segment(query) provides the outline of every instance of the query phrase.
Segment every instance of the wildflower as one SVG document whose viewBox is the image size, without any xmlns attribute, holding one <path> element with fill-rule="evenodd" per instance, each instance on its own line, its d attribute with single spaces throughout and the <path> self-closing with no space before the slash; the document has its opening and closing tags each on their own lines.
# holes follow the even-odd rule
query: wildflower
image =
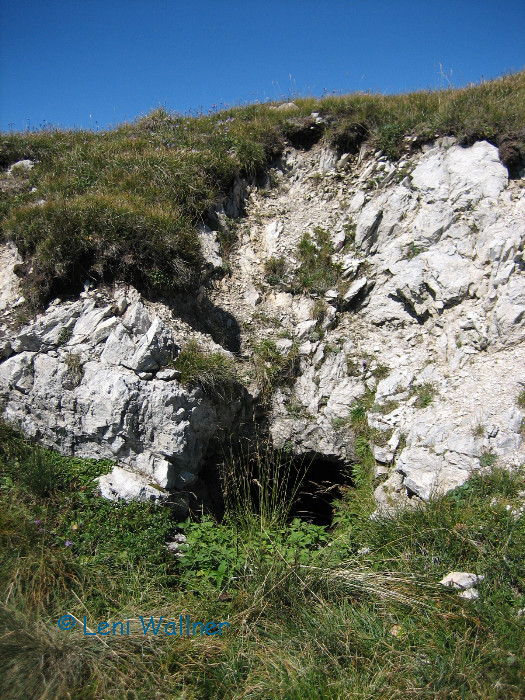
<svg viewBox="0 0 525 700">
<path fill-rule="evenodd" d="M 65 547 L 69 547 L 73 545 L 73 542 L 69 540 L 66 540 L 65 545 Z"/>
<path fill-rule="evenodd" d="M 39 525 L 41 521 L 40 519 L 37 519 L 33 522 L 37 525 Z"/>
</svg>

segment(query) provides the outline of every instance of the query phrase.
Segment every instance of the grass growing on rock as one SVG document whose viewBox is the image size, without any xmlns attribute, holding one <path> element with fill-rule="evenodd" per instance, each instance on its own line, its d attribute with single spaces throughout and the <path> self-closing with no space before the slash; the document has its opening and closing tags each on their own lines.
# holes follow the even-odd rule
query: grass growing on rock
<svg viewBox="0 0 525 700">
<path fill-rule="evenodd" d="M 295 273 L 293 288 L 300 292 L 307 292 L 313 294 L 323 294 L 330 289 L 338 285 L 341 275 L 340 266 L 332 262 L 332 256 L 334 252 L 329 232 L 320 227 L 314 227 L 313 237 L 308 233 L 304 234 L 298 245 L 297 254 L 299 265 Z"/>
<path fill-rule="evenodd" d="M 298 346 L 294 341 L 289 350 L 281 352 L 278 348 L 274 340 L 268 338 L 252 342 L 252 361 L 254 377 L 261 392 L 261 399 L 264 404 L 269 404 L 272 396 L 277 387 L 289 384 L 297 375 L 299 359 Z"/>
<path fill-rule="evenodd" d="M 524 672 L 524 630 L 519 611 L 524 607 L 523 558 L 525 547 L 525 518 L 516 517 L 506 506 L 518 505 L 525 477 L 496 469 L 425 505 L 371 520 L 369 506 L 347 489 L 337 506 L 334 526 L 329 529 L 286 518 L 278 490 L 265 501 L 270 510 L 263 510 L 232 491 L 233 512 L 240 516 L 218 523 L 210 519 L 176 524 L 168 510 L 140 504 L 114 504 L 97 497 L 91 478 L 107 468 L 107 464 L 63 458 L 28 443 L 3 425 L 0 447 L 0 690 L 2 697 L 26 699 L 180 697 L 207 698 L 298 698 L 338 697 L 361 698 L 393 697 L 436 698 L 522 697 Z M 220 636 L 144 636 L 138 617 L 177 620 L 181 614 L 195 620 L 229 621 L 229 628 Z M 436 583 L 453 569 L 484 575 L 477 600 L 466 601 Z M 131 620 L 131 635 L 87 636 L 82 633 L 83 615 L 90 630 L 102 621 Z M 169 555 L 163 544 L 176 529 L 185 533 L 191 546 L 181 560 Z M 33 488 L 35 471 L 44 461 L 53 472 L 53 485 Z M 56 620 L 67 612 L 79 620 L 71 632 L 59 631 Z M 245 534 L 259 532 L 255 540 Z"/>
<path fill-rule="evenodd" d="M 309 114 L 316 110 L 326 122 L 315 130 L 316 137 L 340 152 L 355 153 L 365 140 L 395 159 L 404 150 L 443 135 L 456 135 L 464 146 L 484 138 L 500 147 L 500 155 L 514 175 L 525 163 L 525 71 L 516 74 L 460 89 L 415 92 L 401 95 L 359 94 L 296 99 L 298 110 L 291 116 L 268 105 L 249 105 L 207 115 L 182 116 L 159 109 L 134 122 L 101 132 L 47 128 L 36 132 L 0 134 L 0 169 L 26 158 L 36 161 L 32 171 L 9 175 L 0 172 L 0 222 L 3 238 L 14 240 L 28 265 L 24 281 L 24 294 L 34 308 L 58 293 L 79 291 L 86 280 L 124 280 L 151 294 L 167 294 L 196 285 L 203 265 L 196 228 L 227 195 L 237 177 L 251 178 L 264 172 L 290 141 L 294 142 L 294 134 L 312 133 Z M 311 283 L 324 288 L 326 283 L 310 269 Z M 299 139 L 297 147 L 310 147 Z"/>
<path fill-rule="evenodd" d="M 181 380 L 182 384 L 200 385 L 204 391 L 213 397 L 217 397 L 225 400 L 233 398 L 240 390 L 240 385 L 235 360 L 231 357 L 222 352 L 209 352 L 200 347 L 196 340 L 191 340 L 181 350 L 179 354 L 172 363 L 173 367 L 181 372 Z"/>
<path fill-rule="evenodd" d="M 86 279 L 105 280 L 118 278 L 128 280 L 143 290 L 166 292 L 188 288 L 198 277 L 202 263 L 196 227 L 210 208 L 227 194 L 238 176 L 248 177 L 261 171 L 282 148 L 278 113 L 262 112 L 260 107 L 246 107 L 218 115 L 197 118 L 174 116 L 160 109 L 137 121 L 105 132 L 46 130 L 36 133 L 2 134 L 0 140 L 0 163 L 6 166 L 22 157 L 35 159 L 37 164 L 27 179 L 27 188 L 15 195 L 2 187 L 0 212 L 4 236 L 13 239 L 24 257 L 32 262 L 32 271 L 26 280 L 26 293 L 36 305 L 62 289 L 76 290 Z"/>
</svg>

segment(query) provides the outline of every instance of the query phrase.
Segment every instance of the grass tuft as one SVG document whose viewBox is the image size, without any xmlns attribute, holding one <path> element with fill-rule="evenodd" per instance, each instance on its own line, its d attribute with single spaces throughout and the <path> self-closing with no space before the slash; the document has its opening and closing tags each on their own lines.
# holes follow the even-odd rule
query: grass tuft
<svg viewBox="0 0 525 700">
<path fill-rule="evenodd" d="M 211 396 L 225 400 L 230 399 L 239 394 L 240 386 L 236 365 L 234 359 L 222 352 L 211 352 L 203 350 L 196 340 L 190 340 L 172 363 L 174 368 L 178 369 L 181 373 L 181 382 L 185 384 L 199 384 L 203 390 Z"/>
</svg>

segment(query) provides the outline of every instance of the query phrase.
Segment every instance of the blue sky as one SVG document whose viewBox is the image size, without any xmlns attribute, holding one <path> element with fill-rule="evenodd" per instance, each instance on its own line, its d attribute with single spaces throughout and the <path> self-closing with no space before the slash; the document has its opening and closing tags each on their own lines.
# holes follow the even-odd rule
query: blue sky
<svg viewBox="0 0 525 700">
<path fill-rule="evenodd" d="M 36 128 L 45 122 L 66 127 L 100 128 L 139 116 L 160 105 L 181 112 L 207 110 L 216 105 L 277 99 L 283 94 L 296 93 L 320 95 L 325 91 L 365 91 L 398 92 L 452 84 L 459 85 L 525 68 L 525 2 L 521 0 L 441 0 L 227 0 L 0 0 L 0 130 Z"/>
</svg>

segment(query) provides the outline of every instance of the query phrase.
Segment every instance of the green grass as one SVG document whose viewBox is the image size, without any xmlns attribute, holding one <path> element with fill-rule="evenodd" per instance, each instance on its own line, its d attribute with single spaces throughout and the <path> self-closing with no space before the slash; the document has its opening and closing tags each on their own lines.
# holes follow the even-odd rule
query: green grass
<svg viewBox="0 0 525 700">
<path fill-rule="evenodd" d="M 272 339 L 264 339 L 252 342 L 252 362 L 254 375 L 261 392 L 261 401 L 267 405 L 277 387 L 290 384 L 297 375 L 299 359 L 297 343 L 293 343 L 288 351 L 281 353 Z"/>
<path fill-rule="evenodd" d="M 449 133 L 458 136 L 465 145 L 484 138 L 501 146 L 502 151 L 525 153 L 523 130 L 525 119 L 525 71 L 463 89 L 424 91 L 395 96 L 355 93 L 346 96 L 296 99 L 299 110 L 292 117 L 267 105 L 247 105 L 208 115 L 182 116 L 159 109 L 136 121 L 102 132 L 47 128 L 39 132 L 0 133 L 0 168 L 5 168 L 20 159 L 29 158 L 37 162 L 32 171 L 10 178 L 0 172 L 0 222 L 3 237 L 15 241 L 30 270 L 23 280 L 24 294 L 34 309 L 54 295 L 79 291 L 87 278 L 95 281 L 124 279 L 150 295 L 169 294 L 197 285 L 203 264 L 195 228 L 230 191 L 235 178 L 261 175 L 282 151 L 288 137 L 296 128 L 294 121 L 318 110 L 328 121 L 319 136 L 340 152 L 354 152 L 365 139 L 394 159 L 408 147 L 404 136 L 416 137 L 417 144 Z M 326 263 L 322 274 L 312 266 L 314 240 L 302 242 L 304 258 L 299 283 L 305 290 L 326 290 L 333 281 L 333 271 Z M 236 231 L 222 232 L 226 255 Z"/>
<path fill-rule="evenodd" d="M 490 451 L 488 451 L 483 453 L 480 457 L 480 463 L 482 467 L 490 467 L 494 466 L 497 462 L 497 455 Z"/>
<path fill-rule="evenodd" d="M 415 406 L 418 408 L 426 408 L 431 404 L 437 393 L 436 387 L 431 383 L 426 383 L 422 384 L 416 384 L 411 387 L 411 394 L 416 396 Z"/>
<path fill-rule="evenodd" d="M 137 121 L 105 132 L 47 130 L 35 133 L 2 134 L 0 138 L 0 162 L 6 165 L 24 156 L 38 161 L 22 191 L 0 190 L 3 235 L 15 241 L 25 259 L 33 261 L 33 271 L 25 281 L 26 293 L 36 306 L 63 289 L 74 291 L 87 279 L 103 280 L 124 279 L 146 291 L 167 293 L 186 288 L 197 283 L 202 263 L 195 227 L 211 207 L 228 193 L 236 177 L 255 175 L 283 148 L 279 127 L 282 116 L 253 106 L 207 117 L 178 117 L 160 109 Z"/>
<path fill-rule="evenodd" d="M 309 233 L 305 233 L 299 243 L 297 251 L 298 266 L 295 271 L 292 286 L 296 291 L 314 294 L 323 294 L 330 289 L 338 286 L 341 278 L 340 266 L 332 262 L 331 256 L 334 252 L 329 232 L 320 227 L 314 227 L 313 238 Z"/>
<path fill-rule="evenodd" d="M 181 383 L 191 385 L 199 384 L 205 392 L 213 397 L 225 400 L 230 399 L 239 394 L 240 384 L 235 360 L 222 352 L 211 352 L 203 350 L 195 340 L 191 340 L 181 350 L 179 354 L 171 364 L 181 372 Z"/>
<path fill-rule="evenodd" d="M 518 610 L 525 607 L 523 567 L 525 518 L 516 518 L 506 507 L 519 504 L 525 475 L 496 469 L 421 507 L 400 512 L 396 518 L 370 518 L 370 507 L 348 486 L 338 504 L 332 530 L 288 518 L 281 490 L 286 487 L 286 458 L 258 449 L 256 461 L 235 460 L 227 516 L 221 524 L 210 519 L 174 523 L 168 509 L 137 504 L 113 504 L 97 497 L 92 479 L 110 465 L 66 458 L 28 443 L 12 430 L 1 425 L 0 464 L 0 692 L 5 699 L 82 698 L 310 698 L 522 698 L 525 636 Z M 133 626 L 131 636 L 87 637 L 80 631 L 84 614 L 91 629 L 100 621 L 137 620 L 139 615 L 177 619 L 181 613 L 195 620 L 228 620 L 230 627 L 221 637 L 146 637 Z M 476 601 L 466 601 L 436 583 L 453 569 L 486 575 Z M 185 533 L 190 546 L 182 560 L 168 554 L 163 544 L 176 529 Z M 80 621 L 72 632 L 59 631 L 56 620 L 67 612 Z M 50 470 L 54 479 L 35 486 L 35 472 Z M 252 500 L 258 481 L 268 498 Z"/>
</svg>

